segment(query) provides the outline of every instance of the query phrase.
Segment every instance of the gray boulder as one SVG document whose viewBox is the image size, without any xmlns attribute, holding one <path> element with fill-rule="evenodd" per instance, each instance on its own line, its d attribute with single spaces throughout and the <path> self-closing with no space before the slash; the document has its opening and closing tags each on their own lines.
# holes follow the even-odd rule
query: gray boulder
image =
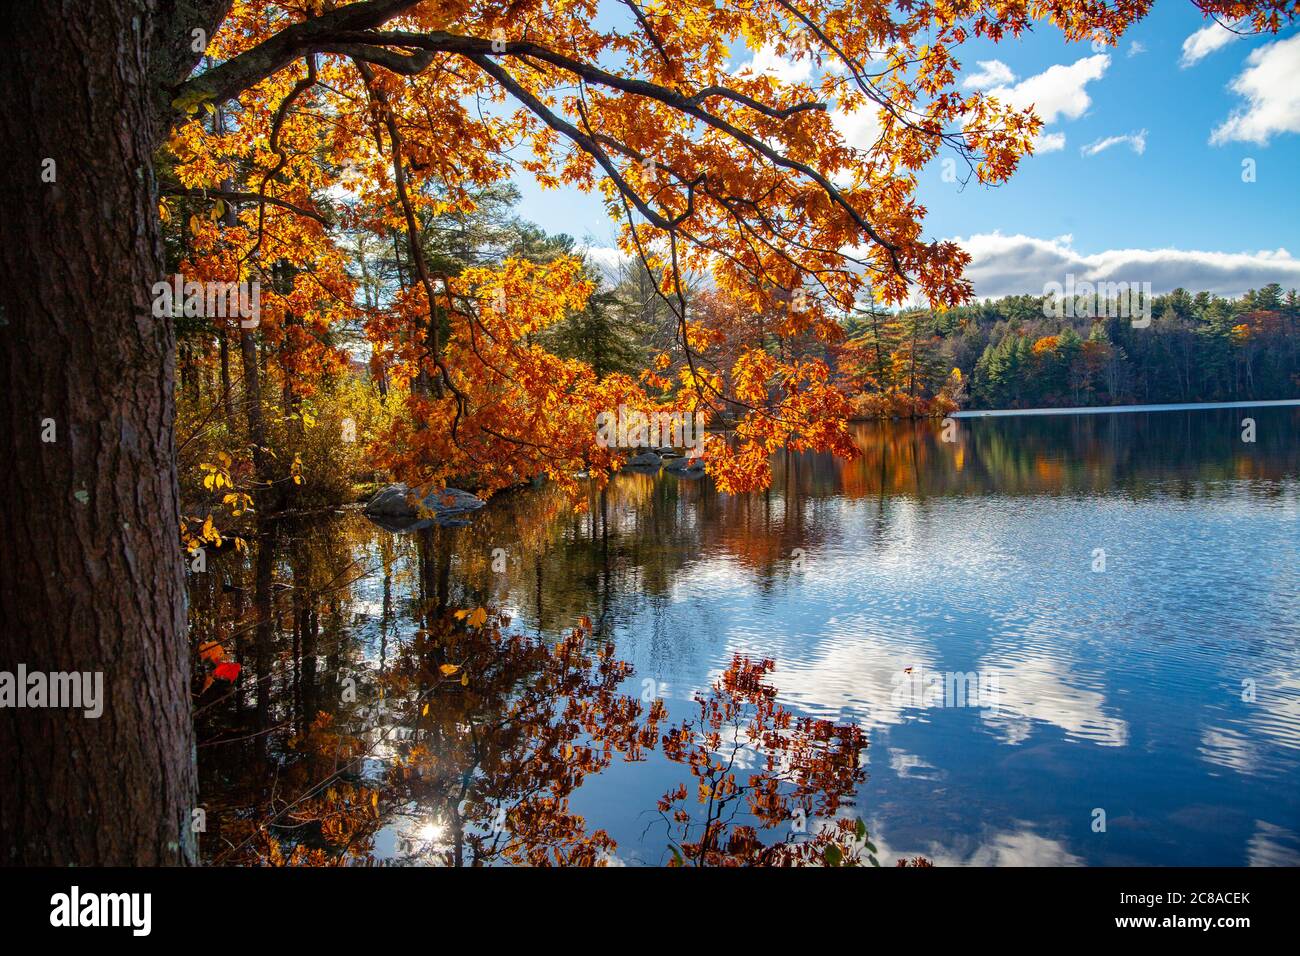
<svg viewBox="0 0 1300 956">
<path fill-rule="evenodd" d="M 705 472 L 705 466 L 703 457 L 682 458 L 669 460 L 664 467 L 680 476 L 695 477 L 702 476 Z"/>
<path fill-rule="evenodd" d="M 408 500 L 409 490 L 408 486 L 402 483 L 387 486 L 376 493 L 367 504 L 364 509 L 367 514 L 389 517 L 413 517 L 417 514 L 415 506 Z"/>
<path fill-rule="evenodd" d="M 377 522 L 391 530 L 413 530 L 436 523 L 446 526 L 457 526 L 466 523 L 461 517 L 484 506 L 485 501 L 468 492 L 453 488 L 433 489 L 420 500 L 405 483 L 396 483 L 381 489 L 365 507 L 365 513 Z M 422 509 L 433 514 L 421 515 Z"/>
<path fill-rule="evenodd" d="M 654 470 L 659 468 L 662 463 L 661 457 L 653 451 L 645 451 L 629 458 L 626 463 L 625 467 L 637 469 L 641 469 Z"/>
</svg>

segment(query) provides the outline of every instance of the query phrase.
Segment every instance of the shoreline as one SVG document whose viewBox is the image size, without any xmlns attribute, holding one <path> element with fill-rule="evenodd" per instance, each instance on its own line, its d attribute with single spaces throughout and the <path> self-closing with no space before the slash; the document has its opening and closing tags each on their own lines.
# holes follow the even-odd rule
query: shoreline
<svg viewBox="0 0 1300 956">
<path fill-rule="evenodd" d="M 1300 398 L 1291 399 L 1247 401 L 1137 405 L 1093 406 L 1048 408 L 985 410 L 970 410 L 954 412 L 947 416 L 955 419 L 989 417 L 1066 415 L 1155 412 L 1244 408 L 1300 406 Z"/>
</svg>

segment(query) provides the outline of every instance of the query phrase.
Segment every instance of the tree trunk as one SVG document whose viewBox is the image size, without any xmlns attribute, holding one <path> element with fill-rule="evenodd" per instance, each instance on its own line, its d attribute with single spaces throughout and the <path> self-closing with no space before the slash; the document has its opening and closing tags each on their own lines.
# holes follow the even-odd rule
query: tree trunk
<svg viewBox="0 0 1300 956">
<path fill-rule="evenodd" d="M 151 315 L 151 286 L 163 276 L 152 153 L 161 131 L 148 77 L 154 8 L 151 2 L 23 2 L 8 7 L 0 57 L 0 140 L 5 146 L 0 246 L 0 430 L 10 437 L 0 478 L 0 671 L 102 672 L 102 715 L 92 719 L 80 708 L 0 709 L 0 864 L 156 865 L 193 863 L 197 853 L 191 825 L 196 785 L 173 427 L 175 366 L 173 321 Z"/>
<path fill-rule="evenodd" d="M 241 328 L 239 335 L 241 364 L 244 386 L 244 395 L 248 440 L 251 446 L 255 475 L 254 497 L 258 513 L 267 514 L 277 509 L 275 487 L 271 482 L 270 467 L 267 452 L 268 444 L 261 401 L 261 381 L 257 343 L 252 330 Z"/>
</svg>

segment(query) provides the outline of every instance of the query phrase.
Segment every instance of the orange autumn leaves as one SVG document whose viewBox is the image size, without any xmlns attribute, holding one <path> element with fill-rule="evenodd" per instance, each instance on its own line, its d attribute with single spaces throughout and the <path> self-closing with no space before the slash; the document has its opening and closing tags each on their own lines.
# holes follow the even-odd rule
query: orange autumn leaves
<svg viewBox="0 0 1300 956">
<path fill-rule="evenodd" d="M 290 828 L 240 819 L 226 862 L 310 865 L 373 861 L 373 835 L 415 805 L 442 837 L 418 861 L 470 866 L 508 863 L 538 866 L 609 865 L 617 860 L 618 843 L 603 829 L 592 829 L 569 802 L 579 786 L 617 761 L 643 762 L 657 747 L 692 780 L 668 792 L 658 806 L 668 824 L 665 863 L 705 866 L 782 865 L 843 865 L 874 862 L 875 850 L 861 821 L 843 816 L 863 778 L 864 733 L 855 726 L 793 715 L 776 702 L 772 662 L 736 657 L 698 704 L 700 717 L 665 727 L 668 714 L 663 700 L 644 701 L 621 691 L 633 671 L 608 641 L 596 639 L 585 616 L 558 640 L 506 631 L 507 616 L 493 608 L 478 607 L 436 617 L 397 650 L 375 691 L 407 731 L 392 736 L 389 766 L 381 779 L 316 786 L 314 774 L 337 772 L 339 758 L 355 762 L 369 753 L 362 737 L 351 735 L 324 713 L 292 741 L 295 755 L 282 772 L 311 797 L 293 804 Z M 295 846 L 300 828 L 322 837 Z M 730 759 L 733 742 L 747 751 L 742 760 Z"/>
<path fill-rule="evenodd" d="M 600 381 L 585 363 L 555 356 L 534 341 L 535 335 L 584 305 L 593 285 L 573 258 L 541 264 L 510 258 L 499 268 L 470 268 L 454 279 L 445 276 L 435 311 L 446 332 L 441 358 L 447 374 L 437 371 L 443 395 L 412 387 L 405 411 L 377 441 L 378 462 L 399 474 L 409 475 L 422 483 L 443 481 L 471 474 L 477 486 L 490 492 L 545 474 L 576 493 L 575 473 L 594 469 L 613 470 L 619 457 L 594 446 L 594 422 L 599 411 L 642 396 L 631 380 Z M 394 380 L 414 382 L 421 369 L 427 370 L 426 343 L 406 342 L 392 347 Z M 427 312 L 427 298 L 416 286 L 398 304 L 408 325 L 419 326 Z"/>
<path fill-rule="evenodd" d="M 844 816 L 840 811 L 851 806 L 855 792 L 866 776 L 862 758 L 868 739 L 859 726 L 794 715 L 776 702 L 777 689 L 767 681 L 775 662 L 736 655 L 706 695 L 697 695 L 698 717 L 671 728 L 663 734 L 664 756 L 690 768 L 695 787 L 681 784 L 667 792 L 658 803 L 658 811 L 669 826 L 673 866 L 730 866 L 879 865 L 863 821 Z"/>
<path fill-rule="evenodd" d="M 660 700 L 647 704 L 619 692 L 619 686 L 631 673 L 630 665 L 618 660 L 610 642 L 593 640 L 588 619 L 555 640 L 506 631 L 509 618 L 494 608 L 476 607 L 433 619 L 412 644 L 402 647 L 385 679 L 385 697 L 397 703 L 423 698 L 429 702 L 400 741 L 385 786 L 386 800 L 398 806 L 413 801 L 428 808 L 448 835 L 448 847 L 435 853 L 448 865 L 480 865 L 503 862 L 533 865 L 597 865 L 608 861 L 617 845 L 604 830 L 589 830 L 584 817 L 569 806 L 570 796 L 588 776 L 602 772 L 617 758 L 635 762 L 656 745 L 657 728 L 665 713 Z M 453 663 L 472 678 L 461 685 L 442 676 Z"/>
<path fill-rule="evenodd" d="M 213 103 L 202 72 L 178 91 L 169 175 L 188 193 L 183 272 L 200 279 L 264 279 L 261 339 L 275 350 L 286 389 L 309 393 L 313 374 L 342 369 L 350 361 L 335 332 L 359 324 L 384 375 L 408 389 L 405 408 L 375 443 L 379 464 L 415 484 L 469 475 L 488 492 L 544 473 L 577 496 L 574 474 L 607 475 L 623 457 L 594 446 L 595 416 L 624 404 L 740 415 L 733 443 L 711 442 L 708 467 L 725 490 L 754 489 L 770 479 L 763 459 L 781 445 L 848 454 L 843 422 L 849 410 L 817 347 L 794 350 L 753 339 L 729 355 L 702 333 L 702 308 L 682 291 L 682 275 L 706 272 L 740 328 L 759 315 L 779 315 L 777 335 L 831 343 L 837 316 L 863 296 L 897 304 L 912 294 L 944 307 L 968 298 L 967 254 L 951 242 L 928 242 L 915 188 L 922 168 L 941 154 L 955 155 L 983 183 L 1005 182 L 1029 150 L 1042 125 L 1030 109 L 1014 109 L 958 82 L 966 41 L 1014 37 L 1045 19 L 1072 39 L 1110 42 L 1149 10 L 1149 0 L 1024 0 L 887 4 L 874 0 L 756 0 L 719 6 L 710 0 L 640 0 L 599 12 L 596 0 L 438 0 L 296 5 L 237 0 L 206 52 L 216 71 L 293 29 L 299 39 L 231 102 Z M 674 374 L 599 379 L 582 363 L 548 354 L 536 335 L 586 303 L 591 280 L 571 257 L 536 264 L 517 257 L 444 275 L 414 254 L 430 219 L 472 209 L 474 191 L 522 172 L 546 186 L 570 185 L 597 192 L 623 225 L 618 242 L 624 255 L 648 260 L 678 321 Z M 349 248 L 361 233 L 397 250 L 401 273 L 393 293 L 361 298 Z M 1295 3 L 1203 1 L 1201 10 L 1275 30 L 1295 16 Z M 809 71 L 797 82 L 737 68 L 747 50 L 770 50 Z M 272 203 L 194 199 L 224 189 L 267 197 Z M 837 116 L 874 132 L 866 141 L 845 142 Z M 345 12 L 364 28 L 324 30 Z M 288 263 L 293 274 L 272 282 L 274 263 Z"/>
</svg>

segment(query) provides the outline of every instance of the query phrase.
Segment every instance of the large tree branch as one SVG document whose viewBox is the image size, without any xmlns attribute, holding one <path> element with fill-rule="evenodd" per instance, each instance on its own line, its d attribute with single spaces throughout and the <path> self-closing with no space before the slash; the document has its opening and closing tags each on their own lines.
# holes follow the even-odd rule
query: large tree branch
<svg viewBox="0 0 1300 956">
<path fill-rule="evenodd" d="M 565 136 L 595 159 L 625 197 L 629 199 L 640 213 L 659 229 L 671 230 L 675 224 L 650 207 L 625 180 L 608 155 L 593 138 L 556 114 L 512 77 L 506 70 L 485 56 L 467 53 L 468 58 L 496 80 L 504 88 L 551 128 Z"/>
<path fill-rule="evenodd" d="M 208 42 L 228 15 L 233 0 L 158 0 L 156 14 L 151 20 L 153 29 L 151 48 L 150 73 L 156 85 L 165 90 L 170 90 L 185 80 L 201 60 Z"/>
<path fill-rule="evenodd" d="M 494 50 L 492 40 L 435 32 L 424 34 L 397 32 L 363 33 L 326 34 L 327 38 L 347 42 L 394 45 L 437 52 L 450 52 L 465 55 L 489 72 L 482 62 L 488 57 L 529 57 L 549 63 L 594 84 L 654 100 L 695 118 L 726 135 L 779 167 L 798 172 L 815 182 L 854 222 L 873 242 L 885 249 L 897 271 L 904 271 L 896 256 L 897 246 L 883 237 L 824 174 L 805 163 L 790 159 L 761 139 L 742 130 L 733 123 L 701 106 L 696 96 L 687 96 L 656 83 L 619 75 L 529 42 L 510 41 L 503 50 Z M 747 104 L 775 118 L 785 118 L 790 112 L 753 101 Z M 529 109 L 537 113 L 534 103 L 541 105 L 537 98 L 526 93 Z M 718 95 L 722 86 L 707 89 L 708 95 Z M 731 99 L 746 98 L 743 94 L 727 91 Z M 811 105 L 805 104 L 793 109 L 807 109 Z M 569 124 L 578 137 L 583 135 Z M 574 138 L 566 129 L 564 135 Z"/>
<path fill-rule="evenodd" d="M 804 103 L 782 109 L 721 86 L 712 86 L 690 96 L 656 83 L 616 74 L 531 42 L 509 41 L 502 50 L 499 41 L 442 32 L 417 33 L 398 31 L 377 32 L 371 29 L 413 4 L 407 0 L 375 0 L 350 6 L 287 28 L 270 40 L 186 83 L 177 99 L 188 105 L 199 99 L 223 100 L 287 65 L 298 54 L 311 51 L 340 53 L 385 66 L 405 74 L 420 71 L 436 53 L 456 53 L 476 63 L 537 116 L 595 158 L 626 198 L 656 227 L 669 230 L 676 224 L 649 207 L 628 185 L 603 149 L 588 135 L 552 111 L 493 60 L 505 56 L 542 61 L 591 83 L 660 102 L 717 130 L 774 165 L 801 174 L 819 186 L 871 240 L 885 250 L 896 272 L 903 272 L 896 245 L 882 236 L 824 174 L 806 163 L 795 160 L 701 104 L 707 98 L 721 96 L 775 119 L 784 119 L 801 110 L 820 108 L 820 104 Z M 402 54 L 384 47 L 421 51 L 414 55 Z"/>
<path fill-rule="evenodd" d="M 369 60 L 376 52 L 351 49 L 325 49 L 324 35 L 331 32 L 367 30 L 381 25 L 416 5 L 419 0 L 369 0 L 336 9 L 314 18 L 293 24 L 249 50 L 172 88 L 174 94 L 171 126 L 183 121 L 186 115 L 184 105 L 208 102 L 219 105 L 286 67 L 296 59 L 311 52 L 335 52 L 347 55 L 360 54 L 361 59 Z M 384 56 L 391 56 L 391 51 L 385 51 Z"/>
</svg>

